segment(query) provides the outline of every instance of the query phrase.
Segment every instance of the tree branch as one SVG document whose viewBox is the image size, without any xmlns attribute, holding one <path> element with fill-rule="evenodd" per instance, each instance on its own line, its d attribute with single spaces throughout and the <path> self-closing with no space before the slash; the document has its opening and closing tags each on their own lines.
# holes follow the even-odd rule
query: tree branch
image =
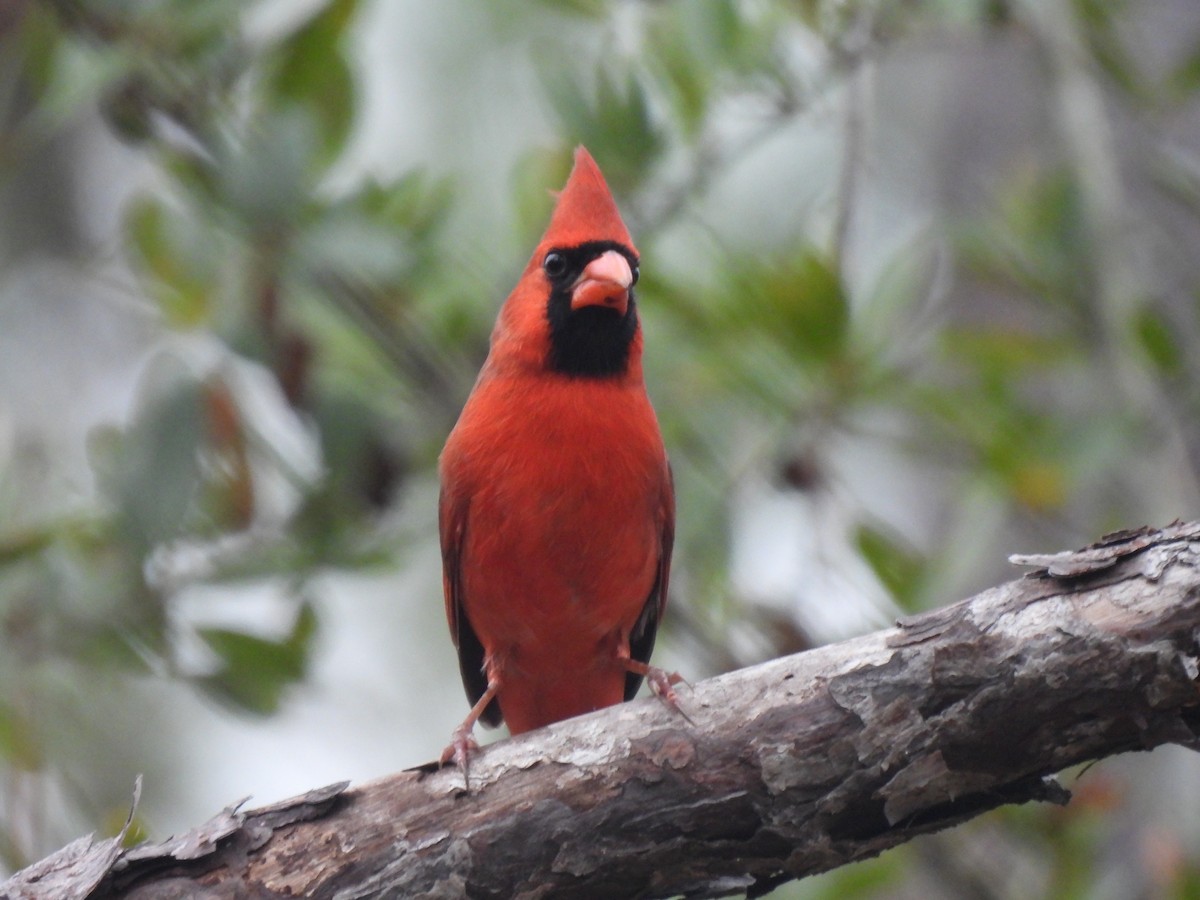
<svg viewBox="0 0 1200 900">
<path fill-rule="evenodd" d="M 1078 553 L 1013 559 L 1039 570 L 952 606 L 903 620 L 898 627 L 710 679 L 681 694 L 691 723 L 650 697 L 492 745 L 473 759 L 469 794 L 459 772 L 424 767 L 344 792 L 341 785 L 256 811 L 227 810 L 207 825 L 174 840 L 120 852 L 108 841 L 73 844 L 0 886 L 3 900 L 50 896 L 62 898 L 405 897 L 711 897 L 746 891 L 753 897 L 787 880 L 866 858 L 921 834 L 951 826 L 999 805 L 1035 799 L 1064 803 L 1069 795 L 1050 776 L 1068 765 L 1170 742 L 1195 746 L 1200 730 L 1197 636 L 1200 632 L 1200 522 L 1122 533 Z M 71 881 L 71 866 L 87 874 Z"/>
</svg>

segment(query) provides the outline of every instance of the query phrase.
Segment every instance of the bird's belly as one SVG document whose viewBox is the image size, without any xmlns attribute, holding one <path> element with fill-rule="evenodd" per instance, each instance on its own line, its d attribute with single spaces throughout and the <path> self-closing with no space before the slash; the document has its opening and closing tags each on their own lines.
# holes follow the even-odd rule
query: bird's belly
<svg viewBox="0 0 1200 900">
<path fill-rule="evenodd" d="M 658 540 L 650 516 L 644 514 L 596 517 L 564 514 L 529 518 L 511 513 L 498 530 L 468 537 L 468 552 L 476 555 L 464 592 L 467 617 L 472 621 L 489 657 L 494 659 L 503 675 L 498 702 L 513 734 L 615 704 L 623 700 L 626 676 L 617 651 L 628 648 L 629 635 L 653 587 L 657 572 Z M 566 496 L 558 506 L 565 510 L 573 505 Z"/>
<path fill-rule="evenodd" d="M 596 647 L 616 634 L 626 639 L 654 585 L 660 549 L 658 527 L 644 491 L 622 491 L 621 486 L 599 480 L 589 484 L 577 476 L 557 482 L 543 477 L 526 484 L 496 484 L 476 496 L 466 539 L 464 596 L 467 615 L 491 652 L 504 656 L 508 665 L 531 670 L 555 667 L 564 658 L 575 657 L 576 664 L 596 655 Z"/>
</svg>

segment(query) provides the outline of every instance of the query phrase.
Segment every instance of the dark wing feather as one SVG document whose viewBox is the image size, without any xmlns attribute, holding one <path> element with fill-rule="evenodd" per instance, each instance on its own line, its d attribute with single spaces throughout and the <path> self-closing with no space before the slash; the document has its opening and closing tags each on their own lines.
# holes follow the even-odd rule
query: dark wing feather
<svg viewBox="0 0 1200 900">
<path fill-rule="evenodd" d="M 660 538 L 660 551 L 657 576 L 647 599 L 630 635 L 630 653 L 632 658 L 648 664 L 653 650 L 658 626 L 661 620 L 667 601 L 670 569 L 674 538 L 675 511 L 673 475 L 668 462 L 660 510 L 661 523 Z M 624 696 L 627 701 L 635 696 L 642 682 L 642 676 L 627 672 L 626 676 Z"/>
<path fill-rule="evenodd" d="M 461 552 L 464 545 L 467 526 L 467 503 L 452 502 L 443 489 L 439 504 L 439 528 L 443 567 L 443 581 L 445 609 L 452 639 L 458 652 L 462 682 L 472 707 L 487 690 L 487 676 L 484 670 L 484 648 L 466 616 L 463 599 L 461 564 Z M 503 717 L 498 701 L 492 700 L 479 719 L 493 728 L 502 723 Z"/>
</svg>

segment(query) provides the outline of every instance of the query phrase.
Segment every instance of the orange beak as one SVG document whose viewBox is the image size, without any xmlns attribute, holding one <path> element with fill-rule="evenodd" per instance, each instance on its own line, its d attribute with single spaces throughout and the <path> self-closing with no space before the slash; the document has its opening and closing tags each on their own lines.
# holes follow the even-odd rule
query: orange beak
<svg viewBox="0 0 1200 900">
<path fill-rule="evenodd" d="M 630 289 L 633 283 L 632 269 L 625 256 L 614 250 L 608 250 L 592 261 L 585 267 L 572 287 L 571 310 L 577 310 L 586 306 L 604 306 L 612 309 L 622 316 L 627 312 Z"/>
</svg>

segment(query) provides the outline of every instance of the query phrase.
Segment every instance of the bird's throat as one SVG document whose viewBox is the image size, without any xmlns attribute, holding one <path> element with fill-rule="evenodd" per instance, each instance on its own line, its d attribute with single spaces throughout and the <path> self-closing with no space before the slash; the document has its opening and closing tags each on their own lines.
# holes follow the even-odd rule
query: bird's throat
<svg viewBox="0 0 1200 900">
<path fill-rule="evenodd" d="M 599 306 L 587 306 L 572 310 L 570 294 L 554 292 L 547 311 L 550 328 L 550 342 L 547 364 L 550 370 L 566 375 L 590 378 L 619 378 L 628 372 L 634 340 L 638 327 L 636 306 L 631 295 L 623 313 L 616 309 Z"/>
</svg>

